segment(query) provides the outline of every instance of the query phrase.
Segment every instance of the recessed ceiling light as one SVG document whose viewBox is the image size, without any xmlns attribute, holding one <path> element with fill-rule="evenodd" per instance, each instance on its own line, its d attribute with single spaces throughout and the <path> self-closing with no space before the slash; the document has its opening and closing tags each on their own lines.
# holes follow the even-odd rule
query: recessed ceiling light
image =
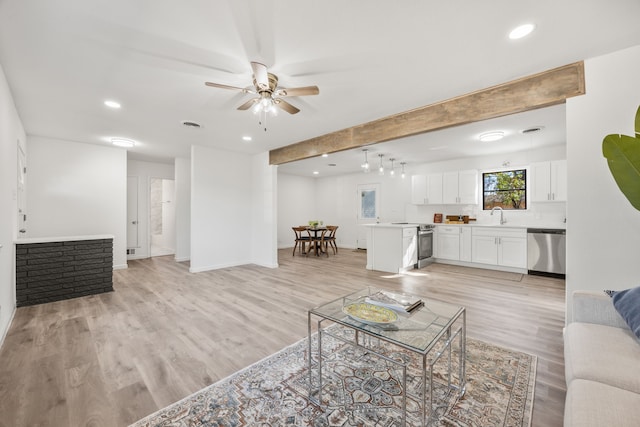
<svg viewBox="0 0 640 427">
<path fill-rule="evenodd" d="M 105 102 L 104 100 L 104 105 L 106 105 L 106 106 L 114 109 L 118 109 L 121 108 L 121 104 L 115 101 L 111 100 L 106 100 Z"/>
<path fill-rule="evenodd" d="M 252 139 L 252 137 L 250 136 L 244 136 L 241 138 L 245 141 L 251 141 Z"/>
<path fill-rule="evenodd" d="M 319 171 L 313 171 L 314 176 L 315 175 L 318 175 L 319 173 Z"/>
<path fill-rule="evenodd" d="M 513 40 L 522 38 L 528 35 L 535 29 L 535 25 L 533 24 L 525 24 L 517 27 L 512 30 L 509 34 L 509 38 Z"/>
<path fill-rule="evenodd" d="M 111 138 L 111 140 L 110 140 L 112 144 L 119 147 L 130 148 L 134 146 L 135 146 L 135 142 L 132 140 L 127 139 L 123 138 Z"/>
<path fill-rule="evenodd" d="M 323 154 L 322 155 L 323 159 L 324 158 L 328 157 L 328 155 L 329 154 L 325 153 Z"/>
<path fill-rule="evenodd" d="M 504 136 L 504 132 L 500 131 L 491 131 L 493 132 L 488 132 L 484 133 L 479 136 L 480 141 L 484 142 L 488 142 L 495 141 L 502 139 Z"/>
</svg>

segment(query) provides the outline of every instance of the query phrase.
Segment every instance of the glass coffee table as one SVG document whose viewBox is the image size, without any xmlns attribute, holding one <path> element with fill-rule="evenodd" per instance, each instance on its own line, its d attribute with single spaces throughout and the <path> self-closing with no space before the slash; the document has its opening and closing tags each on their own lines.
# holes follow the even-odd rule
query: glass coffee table
<svg viewBox="0 0 640 427">
<path fill-rule="evenodd" d="M 357 351 L 391 366 L 391 371 L 396 372 L 401 425 L 406 425 L 409 405 L 412 422 L 425 426 L 436 422 L 448 405 L 448 398 L 453 394 L 461 396 L 465 393 L 466 341 L 466 308 L 423 297 L 407 296 L 407 300 L 421 300 L 420 304 L 408 313 L 403 310 L 391 310 L 377 303 L 370 305 L 371 297 L 385 291 L 377 288 L 369 287 L 318 306 L 308 311 L 308 335 L 309 399 L 319 406 L 328 406 L 327 402 L 331 399 L 330 381 L 323 382 L 323 369 L 328 372 L 333 349 L 337 347 L 326 342 L 339 343 L 350 350 Z M 368 379 L 363 377 L 360 385 L 366 393 L 368 388 L 375 388 L 380 381 L 372 375 Z M 317 331 L 317 338 L 312 341 L 313 331 Z M 345 362 L 341 361 L 339 369 L 344 369 Z M 323 393 L 330 396 L 323 399 Z M 359 367 L 359 371 L 368 371 Z"/>
</svg>

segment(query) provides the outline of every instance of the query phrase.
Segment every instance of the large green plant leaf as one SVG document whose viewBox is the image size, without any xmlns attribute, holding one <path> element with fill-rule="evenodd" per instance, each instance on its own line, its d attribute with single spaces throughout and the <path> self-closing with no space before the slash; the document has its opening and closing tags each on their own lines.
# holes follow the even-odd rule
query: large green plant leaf
<svg viewBox="0 0 640 427">
<path fill-rule="evenodd" d="M 640 210 L 640 107 L 638 107 L 635 118 L 635 137 L 617 134 L 612 134 L 608 135 L 604 138 L 602 147 L 604 157 L 607 159 L 609 168 L 618 186 L 629 201 L 637 210 Z"/>
</svg>

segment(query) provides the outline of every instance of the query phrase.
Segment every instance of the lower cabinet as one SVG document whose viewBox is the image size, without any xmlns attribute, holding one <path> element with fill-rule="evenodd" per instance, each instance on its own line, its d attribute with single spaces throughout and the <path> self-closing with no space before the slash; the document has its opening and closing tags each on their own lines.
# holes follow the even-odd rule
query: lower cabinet
<svg viewBox="0 0 640 427">
<path fill-rule="evenodd" d="M 471 233 L 472 247 L 471 251 L 472 257 L 472 262 L 486 264 L 510 267 L 523 268 L 527 268 L 527 242 L 526 229 L 483 227 L 473 227 Z"/>
<path fill-rule="evenodd" d="M 472 246 L 471 237 L 471 227 L 451 225 L 452 226 L 436 226 L 436 240 L 435 257 L 441 259 L 460 261 L 471 261 Z"/>
</svg>

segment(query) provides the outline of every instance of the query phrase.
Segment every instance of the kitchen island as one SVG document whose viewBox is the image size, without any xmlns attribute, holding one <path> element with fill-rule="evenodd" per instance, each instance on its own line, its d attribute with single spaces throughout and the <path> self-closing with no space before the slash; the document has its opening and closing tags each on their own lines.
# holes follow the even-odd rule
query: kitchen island
<svg viewBox="0 0 640 427">
<path fill-rule="evenodd" d="M 413 269 L 417 263 L 417 230 L 418 224 L 412 223 L 381 223 L 364 225 L 367 229 L 367 269 L 395 273 L 401 273 Z"/>
</svg>

